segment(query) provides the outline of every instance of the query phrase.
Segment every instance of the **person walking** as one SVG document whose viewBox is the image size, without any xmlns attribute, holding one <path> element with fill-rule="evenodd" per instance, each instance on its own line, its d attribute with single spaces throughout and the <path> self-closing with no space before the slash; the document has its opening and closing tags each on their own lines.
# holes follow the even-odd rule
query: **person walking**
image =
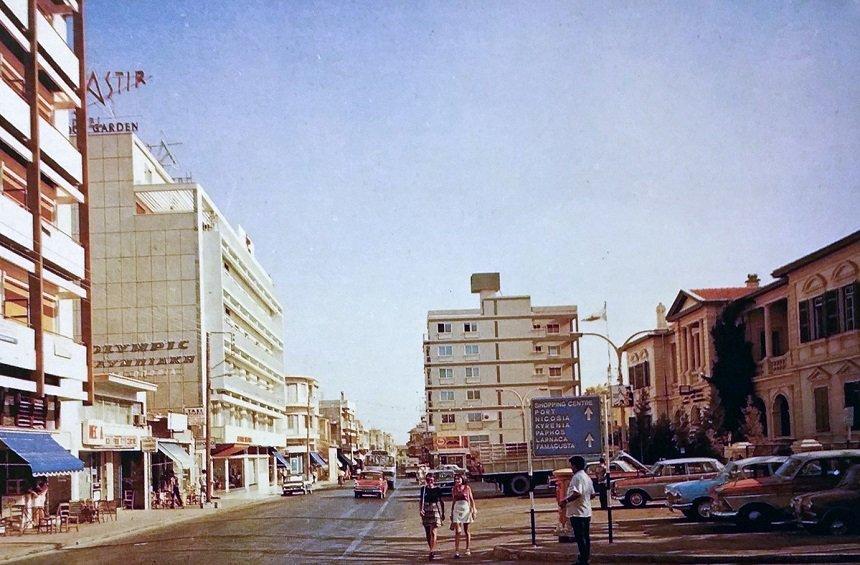
<svg viewBox="0 0 860 565">
<path fill-rule="evenodd" d="M 425 478 L 425 485 L 421 487 L 419 495 L 420 514 L 425 531 L 429 551 L 428 560 L 434 560 L 435 556 L 435 550 L 437 539 L 437 530 L 444 521 L 445 511 L 441 490 L 435 484 L 435 479 L 432 474 L 428 474 Z"/>
<path fill-rule="evenodd" d="M 581 456 L 572 456 L 569 461 L 574 472 L 564 498 L 560 503 L 566 510 L 566 515 L 570 521 L 579 554 L 576 565 L 587 565 L 590 558 L 590 523 L 592 514 L 591 499 L 594 494 L 592 480 L 585 472 L 585 459 Z"/>
<path fill-rule="evenodd" d="M 463 475 L 458 474 L 454 476 L 454 485 L 452 489 L 451 527 L 454 529 L 455 537 L 455 551 L 454 558 L 459 560 L 460 556 L 459 550 L 461 533 L 465 535 L 465 556 L 471 556 L 470 547 L 471 537 L 470 528 L 470 524 L 475 520 L 477 512 L 471 487 L 467 483 Z"/>
<path fill-rule="evenodd" d="M 607 468 L 604 460 L 601 456 L 595 468 L 594 486 L 599 498 L 601 510 L 606 510 L 608 505 L 608 495 L 606 481 Z"/>
</svg>

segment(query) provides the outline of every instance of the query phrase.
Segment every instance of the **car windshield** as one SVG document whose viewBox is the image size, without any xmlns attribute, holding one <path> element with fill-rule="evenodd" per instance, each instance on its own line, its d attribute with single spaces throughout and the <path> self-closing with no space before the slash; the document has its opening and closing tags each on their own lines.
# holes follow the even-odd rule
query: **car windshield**
<svg viewBox="0 0 860 565">
<path fill-rule="evenodd" d="M 380 480 L 382 479 L 382 475 L 381 473 L 371 472 L 366 472 L 361 475 L 361 479 L 368 480 Z"/>
<path fill-rule="evenodd" d="M 717 476 L 716 478 L 723 481 L 727 481 L 735 475 L 737 475 L 740 470 L 738 466 L 735 462 L 729 462 Z"/>
<path fill-rule="evenodd" d="M 781 478 L 788 479 L 792 478 L 797 471 L 803 464 L 803 460 L 798 458 L 791 457 L 783 463 L 775 473 L 775 475 Z"/>
</svg>

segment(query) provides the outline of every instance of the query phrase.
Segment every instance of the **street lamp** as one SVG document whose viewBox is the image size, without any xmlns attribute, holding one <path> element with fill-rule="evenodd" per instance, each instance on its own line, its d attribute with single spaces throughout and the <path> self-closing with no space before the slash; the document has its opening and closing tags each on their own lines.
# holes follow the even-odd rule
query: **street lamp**
<svg viewBox="0 0 860 565">
<path fill-rule="evenodd" d="M 515 395 L 520 402 L 522 421 L 522 426 L 523 436 L 526 443 L 528 468 L 529 486 L 530 510 L 531 542 L 533 547 L 536 547 L 535 507 L 533 489 L 533 465 L 531 443 L 526 427 L 526 404 L 530 400 L 530 394 L 541 391 L 545 392 L 549 389 L 545 387 L 528 390 L 523 396 L 514 389 L 504 388 L 498 389 L 502 392 L 509 392 Z"/>
</svg>

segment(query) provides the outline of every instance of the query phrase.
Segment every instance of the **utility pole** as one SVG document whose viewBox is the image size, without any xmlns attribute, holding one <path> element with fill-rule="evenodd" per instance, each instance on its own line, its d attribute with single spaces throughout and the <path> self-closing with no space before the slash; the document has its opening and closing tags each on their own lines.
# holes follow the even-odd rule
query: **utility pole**
<svg viewBox="0 0 860 565">
<path fill-rule="evenodd" d="M 205 447 L 206 469 L 206 503 L 210 503 L 212 499 L 212 492 L 213 486 L 212 473 L 211 440 L 212 442 L 211 429 L 210 402 L 211 400 L 211 381 L 210 377 L 211 367 L 211 337 L 210 332 L 206 332 L 206 358 L 205 381 L 204 407 L 205 421 Z"/>
<path fill-rule="evenodd" d="M 312 386 L 310 382 L 307 383 L 307 410 L 306 433 L 306 447 L 305 470 L 306 479 L 310 482 L 310 427 L 312 422 L 311 401 L 311 394 Z"/>
</svg>

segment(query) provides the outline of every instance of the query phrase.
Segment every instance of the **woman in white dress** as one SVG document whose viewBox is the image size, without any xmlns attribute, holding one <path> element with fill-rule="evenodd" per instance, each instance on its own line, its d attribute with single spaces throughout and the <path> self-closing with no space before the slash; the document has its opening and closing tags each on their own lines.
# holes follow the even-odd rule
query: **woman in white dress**
<svg viewBox="0 0 860 565">
<path fill-rule="evenodd" d="M 471 556 L 470 547 L 471 538 L 470 525 L 475 519 L 477 513 L 471 488 L 467 484 L 464 476 L 457 474 L 454 478 L 454 485 L 452 489 L 452 498 L 453 502 L 451 514 L 451 524 L 455 534 L 455 550 L 454 559 L 460 559 L 459 549 L 461 533 L 465 535 L 465 556 Z"/>
</svg>

